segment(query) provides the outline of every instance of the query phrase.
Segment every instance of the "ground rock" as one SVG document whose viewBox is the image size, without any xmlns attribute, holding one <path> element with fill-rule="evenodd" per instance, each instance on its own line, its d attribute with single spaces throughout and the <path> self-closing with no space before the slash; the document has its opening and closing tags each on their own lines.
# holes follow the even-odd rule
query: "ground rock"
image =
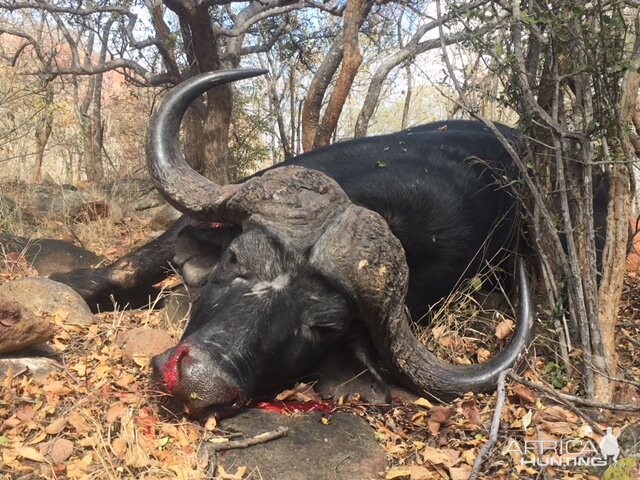
<svg viewBox="0 0 640 480">
<path fill-rule="evenodd" d="M 52 317 L 58 315 L 63 317 L 65 323 L 71 324 L 88 325 L 93 323 L 94 319 L 86 303 L 79 294 L 68 286 L 50 279 L 33 277 L 8 282 L 0 285 L 0 296 L 4 296 L 7 300 L 17 302 L 30 311 Z"/>
<path fill-rule="evenodd" d="M 59 354 L 50 346 L 46 344 L 40 344 L 23 350 L 19 352 L 15 352 L 8 354 L 0 355 L 0 378 L 5 378 L 10 371 L 13 376 L 25 374 L 29 374 L 36 379 L 41 379 L 47 376 L 51 372 L 59 370 L 63 368 Z"/>
<path fill-rule="evenodd" d="M 36 222 L 32 214 L 26 211 L 11 198 L 5 195 L 0 195 L 0 225 L 3 229 L 16 224 L 23 224 L 34 225 Z"/>
<path fill-rule="evenodd" d="M 137 357 L 153 357 L 176 345 L 176 341 L 166 332 L 162 330 L 144 327 L 140 327 L 125 332 L 119 336 L 117 342 L 123 351 L 123 357 L 133 361 Z"/>
<path fill-rule="evenodd" d="M 69 216 L 74 217 L 80 213 L 87 198 L 86 194 L 69 185 L 33 185 L 25 192 L 27 204 L 31 210 L 40 214 L 48 216 Z"/>
<path fill-rule="evenodd" d="M 149 208 L 143 212 L 144 217 L 148 219 L 150 227 L 156 230 L 167 230 L 182 214 L 170 205 L 166 204 L 165 205 Z"/>
<path fill-rule="evenodd" d="M 272 431 L 281 426 L 289 427 L 288 436 L 244 449 L 223 451 L 217 453 L 217 463 L 233 473 L 235 467 L 246 466 L 248 471 L 257 470 L 263 480 L 318 480 L 333 479 L 366 480 L 383 478 L 387 465 L 387 457 L 385 451 L 374 439 L 374 431 L 362 418 L 344 413 L 335 413 L 326 426 L 321 420 L 321 414 L 317 412 L 295 416 L 288 416 L 261 410 L 250 409 L 237 416 L 224 420 L 220 427 L 226 431 L 243 433 L 246 439 L 268 431 Z"/>
<path fill-rule="evenodd" d="M 22 375 L 28 373 L 35 378 L 41 378 L 45 377 L 50 373 L 64 368 L 60 363 L 50 358 L 44 357 L 17 357 L 13 355 L 11 356 L 0 356 L 0 378 L 5 378 L 10 371 L 13 376 Z"/>
<path fill-rule="evenodd" d="M 46 320 L 35 315 L 29 309 L 5 296 L 0 294 L 0 353 L 14 352 L 36 344 L 42 343 L 51 340 L 55 333 L 55 325 Z"/>
<path fill-rule="evenodd" d="M 163 205 L 166 203 L 156 189 L 152 181 L 147 178 L 123 178 L 98 185 L 98 191 L 109 199 L 111 199 L 111 203 L 120 202 L 123 212 L 138 212 Z"/>
</svg>

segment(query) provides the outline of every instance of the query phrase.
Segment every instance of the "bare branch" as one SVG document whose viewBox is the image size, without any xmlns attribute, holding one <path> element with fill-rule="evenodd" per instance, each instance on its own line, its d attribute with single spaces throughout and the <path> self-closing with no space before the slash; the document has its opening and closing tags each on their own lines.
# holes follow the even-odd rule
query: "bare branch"
<svg viewBox="0 0 640 480">
<path fill-rule="evenodd" d="M 480 472 L 483 463 L 488 453 L 495 445 L 497 443 L 500 423 L 506 400 L 506 395 L 505 380 L 509 370 L 505 370 L 499 374 L 497 385 L 497 395 L 496 404 L 491 426 L 489 438 L 485 444 L 481 448 L 475 460 L 472 471 L 470 476 L 470 480 L 476 480 Z"/>
<path fill-rule="evenodd" d="M 301 0 L 290 4 L 291 0 L 270 0 L 263 2 L 252 2 L 235 17 L 234 27 L 230 29 L 223 28 L 214 23 L 212 27 L 215 34 L 228 37 L 237 37 L 245 34 L 253 25 L 262 20 L 303 8 L 308 7 L 307 1 Z"/>
<path fill-rule="evenodd" d="M 0 8 L 9 11 L 15 11 L 27 9 L 36 9 L 46 11 L 52 13 L 60 13 L 81 16 L 89 16 L 98 13 L 119 13 L 125 15 L 130 15 L 128 8 L 120 6 L 106 6 L 94 5 L 90 8 L 84 8 L 62 7 L 43 0 L 42 1 L 8 2 L 4 1 L 0 1 Z"/>
</svg>

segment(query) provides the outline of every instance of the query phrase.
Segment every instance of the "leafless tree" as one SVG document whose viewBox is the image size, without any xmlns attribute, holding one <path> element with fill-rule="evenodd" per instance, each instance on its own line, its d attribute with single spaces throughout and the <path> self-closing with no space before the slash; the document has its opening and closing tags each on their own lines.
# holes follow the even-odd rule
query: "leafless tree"
<svg viewBox="0 0 640 480">
<path fill-rule="evenodd" d="M 475 37 L 474 49 L 496 61 L 491 64 L 500 68 L 504 97 L 519 114 L 526 146 L 520 157 L 513 151 L 529 193 L 525 205 L 533 228 L 533 239 L 539 258 L 551 305 L 561 307 L 556 310 L 567 366 L 572 367 L 567 354 L 576 344 L 581 352 L 584 387 L 588 396 L 610 402 L 617 373 L 615 327 L 625 268 L 633 163 L 637 160 L 629 146 L 633 136 L 626 135 L 632 119 L 631 99 L 637 97 L 637 85 L 633 86 L 633 74 L 625 74 L 631 60 L 637 62 L 637 40 L 630 57 L 624 47 L 629 25 L 637 22 L 637 10 L 626 10 L 624 2 L 600 3 L 579 2 L 561 3 L 552 11 L 544 3 L 494 1 L 491 9 L 507 16 L 505 26 L 483 37 Z M 595 232 L 594 217 L 603 198 L 608 204 L 606 239 L 601 260 L 597 259 L 596 246 L 604 232 Z M 455 74 L 445 41 L 445 31 L 441 27 L 441 46 L 452 79 L 458 91 L 462 108 L 477 116 Z M 564 323 L 563 283 L 569 307 L 569 322 Z M 630 88 L 628 105 L 620 102 Z M 463 21 L 473 23 L 473 18 L 466 17 Z"/>
</svg>

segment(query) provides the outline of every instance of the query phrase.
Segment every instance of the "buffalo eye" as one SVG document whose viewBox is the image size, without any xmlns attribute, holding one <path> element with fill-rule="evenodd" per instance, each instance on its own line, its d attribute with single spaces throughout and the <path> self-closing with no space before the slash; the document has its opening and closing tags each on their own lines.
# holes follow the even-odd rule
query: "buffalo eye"
<svg viewBox="0 0 640 480">
<path fill-rule="evenodd" d="M 230 249 L 227 254 L 225 262 L 224 269 L 235 277 L 238 278 L 247 278 L 249 273 L 248 269 L 239 260 L 237 253 Z"/>
</svg>

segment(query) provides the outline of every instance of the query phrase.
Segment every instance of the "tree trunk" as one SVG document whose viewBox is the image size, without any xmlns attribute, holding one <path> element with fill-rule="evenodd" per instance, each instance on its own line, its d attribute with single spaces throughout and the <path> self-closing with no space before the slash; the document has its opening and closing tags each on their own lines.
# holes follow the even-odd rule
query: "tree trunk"
<svg viewBox="0 0 640 480">
<path fill-rule="evenodd" d="M 607 239 L 603 256 L 603 270 L 599 289 L 600 305 L 599 317 L 604 348 L 604 362 L 607 376 L 617 378 L 617 346 L 615 332 L 624 279 L 629 235 L 628 224 L 631 214 L 631 180 L 634 176 L 631 162 L 638 152 L 631 139 L 637 138 L 638 126 L 633 121 L 637 114 L 637 104 L 640 85 L 640 75 L 637 71 L 640 61 L 640 21 L 636 21 L 636 35 L 630 60 L 634 68 L 627 69 L 622 84 L 620 122 L 620 131 L 614 141 L 609 154 L 614 162 L 611 166 L 609 177 L 609 197 L 607 227 Z M 604 402 L 614 401 L 614 383 L 608 378 L 598 375 L 594 381 L 595 397 Z M 609 147 L 609 141 L 603 141 L 603 147 Z"/>
<path fill-rule="evenodd" d="M 594 397 L 601 402 L 613 402 L 615 384 L 611 379 L 617 377 L 617 345 L 615 335 L 620 301 L 626 270 L 626 261 L 628 238 L 628 225 L 630 214 L 630 199 L 629 168 L 623 163 L 612 164 L 611 173 L 609 177 L 609 199 L 607 225 L 607 236 L 605 249 L 603 253 L 603 270 L 599 290 L 599 317 L 601 340 L 604 356 L 603 360 L 595 359 L 594 364 L 603 363 L 605 371 L 594 377 Z M 617 159 L 624 160 L 624 155 L 616 155 Z"/>
<path fill-rule="evenodd" d="M 229 136 L 232 108 L 232 90 L 230 85 L 224 85 L 206 92 L 206 112 L 203 122 L 203 138 L 206 139 L 201 154 L 203 158 L 205 176 L 219 183 L 228 183 L 230 178 L 229 173 Z M 197 61 L 199 73 L 219 70 L 223 67 L 218 52 L 219 40 L 212 27 L 212 19 L 208 3 L 187 2 L 179 0 L 164 0 L 165 5 L 179 16 L 182 29 L 186 30 L 191 40 L 192 54 Z M 193 163 L 200 164 L 199 160 L 191 159 Z"/>
<path fill-rule="evenodd" d="M 343 36 L 341 32 L 335 38 L 327 55 L 316 72 L 312 80 L 303 103 L 301 114 L 301 123 L 302 131 L 301 138 L 303 151 L 309 151 L 313 149 L 317 131 L 319 127 L 320 115 L 325 94 L 334 75 L 341 63 L 343 54 Z"/>
<path fill-rule="evenodd" d="M 196 171 L 201 174 L 205 175 L 206 165 L 204 152 L 206 142 L 204 132 L 204 128 L 202 115 L 194 105 L 187 110 L 183 122 L 182 127 L 184 138 L 184 153 L 187 163 Z"/>
<path fill-rule="evenodd" d="M 358 41 L 359 30 L 372 5 L 371 0 L 348 0 L 344 15 L 344 34 L 342 66 L 321 123 L 314 140 L 314 148 L 328 145 L 337 128 L 338 121 L 356 75 L 363 60 Z"/>
<path fill-rule="evenodd" d="M 406 63 L 405 70 L 407 78 L 407 88 L 404 103 L 401 124 L 402 131 L 408 127 L 408 122 L 411 102 L 413 86 L 412 82 L 412 78 L 411 65 Z"/>
<path fill-rule="evenodd" d="M 42 170 L 43 160 L 47 144 L 51 135 L 53 124 L 53 117 L 51 109 L 51 106 L 53 102 L 53 88 L 50 83 L 45 86 L 44 103 L 42 117 L 37 123 L 35 132 L 36 148 L 36 158 L 32 176 L 32 181 L 38 183 L 42 181 Z"/>
<path fill-rule="evenodd" d="M 277 78 L 275 75 L 276 68 L 272 56 L 267 52 L 266 56 L 269 64 L 269 68 L 272 73 L 267 79 L 268 88 L 270 99 L 270 104 L 272 108 L 271 114 L 272 112 L 275 116 L 278 129 L 278 136 L 284 157 L 285 161 L 293 156 L 291 145 L 288 134 L 282 109 L 282 99 L 278 93 L 277 84 Z M 265 68 L 264 62 L 260 58 L 260 64 L 261 68 Z M 273 158 L 277 158 L 278 153 L 274 152 Z"/>
</svg>

